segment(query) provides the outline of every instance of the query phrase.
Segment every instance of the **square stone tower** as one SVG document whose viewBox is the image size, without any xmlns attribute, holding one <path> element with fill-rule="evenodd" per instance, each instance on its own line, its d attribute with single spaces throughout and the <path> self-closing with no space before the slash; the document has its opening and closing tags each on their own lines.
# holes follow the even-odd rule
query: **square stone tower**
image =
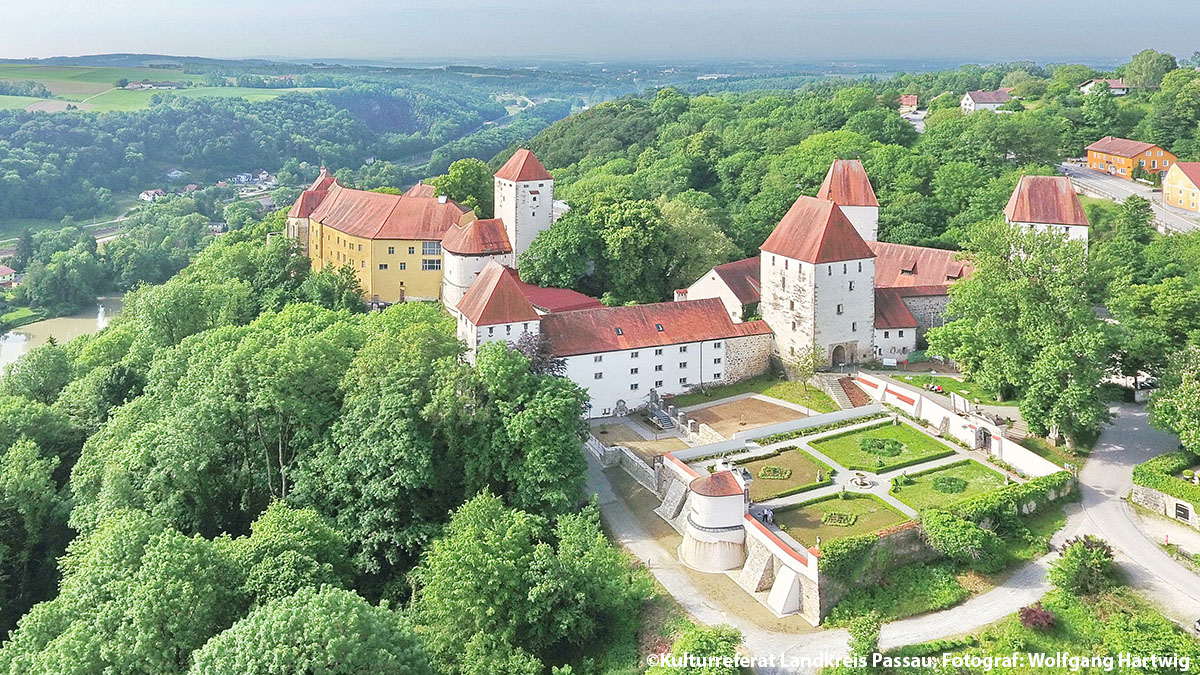
<svg viewBox="0 0 1200 675">
<path fill-rule="evenodd" d="M 495 175 L 495 192 L 494 215 L 503 221 L 517 266 L 521 257 L 538 234 L 550 226 L 553 219 L 553 178 L 531 151 L 520 148 Z"/>
</svg>

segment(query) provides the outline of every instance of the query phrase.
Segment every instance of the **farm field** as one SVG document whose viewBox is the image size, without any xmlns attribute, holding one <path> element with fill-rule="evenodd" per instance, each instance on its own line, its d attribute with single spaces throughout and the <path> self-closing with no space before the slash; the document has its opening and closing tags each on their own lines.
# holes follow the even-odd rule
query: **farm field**
<svg viewBox="0 0 1200 675">
<path fill-rule="evenodd" d="M 83 66 L 51 66 L 31 64 L 0 63 L 0 80 L 36 81 L 45 85 L 55 97 L 74 101 L 78 101 L 112 88 L 118 80 L 125 79 L 133 81 L 150 80 L 162 80 L 196 82 L 204 82 L 204 76 L 184 74 L 181 70 L 150 68 L 130 68 Z"/>
<path fill-rule="evenodd" d="M 87 102 L 97 111 L 130 111 L 148 107 L 154 96 L 174 95 L 189 98 L 213 97 L 220 98 L 244 98 L 253 102 L 270 100 L 289 93 L 319 91 L 313 88 L 279 89 L 263 89 L 232 87 L 198 87 L 187 89 L 162 91 L 156 90 L 113 90 L 92 98 Z"/>
<path fill-rule="evenodd" d="M 850 494 L 844 499 L 836 495 L 816 502 L 790 509 L 779 509 L 775 511 L 775 523 L 781 526 L 788 534 L 806 547 L 815 546 L 818 538 L 824 543 L 847 537 L 872 533 L 907 521 L 908 517 L 875 496 L 867 494 Z M 823 522 L 830 512 L 853 517 L 853 523 L 847 526 Z"/>
<path fill-rule="evenodd" d="M 912 477 L 913 484 L 902 486 L 899 490 L 892 493 L 897 499 L 918 511 L 936 507 L 942 507 L 949 503 L 971 498 L 1000 488 L 1005 485 L 1005 477 L 997 472 L 973 460 L 967 460 L 963 463 L 944 467 L 935 471 Z M 948 483 L 958 485 L 962 490 L 955 492 L 940 492 L 935 485 L 940 477 L 943 487 Z"/>
<path fill-rule="evenodd" d="M 954 450 L 937 440 L 905 424 L 884 423 L 880 425 L 833 436 L 811 442 L 812 447 L 848 469 L 880 473 L 903 466 L 909 466 L 918 462 L 952 454 Z M 860 440 L 864 438 L 899 441 L 902 445 L 898 453 L 890 455 L 867 452 L 860 447 Z"/>
<path fill-rule="evenodd" d="M 807 485 L 815 485 L 819 479 L 827 481 L 833 471 L 798 448 L 788 448 L 774 456 L 738 464 L 739 467 L 749 471 L 753 479 L 749 488 L 749 496 L 752 501 L 760 502 Z M 762 470 L 766 467 L 777 467 L 791 473 L 786 478 L 765 478 Z"/>
<path fill-rule="evenodd" d="M 35 103 L 47 100 L 32 97 L 0 95 L 0 110 L 17 109 L 24 109 L 28 106 Z"/>
</svg>

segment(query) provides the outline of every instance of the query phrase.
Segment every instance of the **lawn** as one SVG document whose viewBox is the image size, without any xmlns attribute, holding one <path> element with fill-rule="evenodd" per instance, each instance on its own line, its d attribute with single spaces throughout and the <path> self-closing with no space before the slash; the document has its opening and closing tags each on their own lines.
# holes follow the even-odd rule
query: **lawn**
<svg viewBox="0 0 1200 675">
<path fill-rule="evenodd" d="M 704 391 L 670 397 L 667 401 L 679 407 L 687 407 L 745 393 L 759 393 L 809 408 L 819 413 L 832 412 L 839 409 L 836 403 L 814 385 L 809 385 L 806 392 L 803 383 L 784 380 L 768 375 L 764 375 L 724 386 L 708 388 Z"/>
<path fill-rule="evenodd" d="M 888 423 L 836 435 L 811 442 L 811 446 L 847 469 L 879 473 L 953 454 L 955 451 L 943 443 L 904 423 L 895 424 Z M 890 455 L 876 454 L 865 451 L 859 446 L 862 438 L 900 441 L 902 446 L 898 454 Z"/>
<path fill-rule="evenodd" d="M 792 508 L 775 509 L 775 523 L 803 545 L 809 547 L 816 545 L 818 537 L 823 543 L 855 535 L 869 534 L 907 521 L 908 517 L 873 495 L 849 493 L 844 499 L 837 495 Z M 847 526 L 823 522 L 830 513 L 841 514 L 853 517 L 853 523 Z"/>
<path fill-rule="evenodd" d="M 924 374 L 920 375 L 901 375 L 896 378 L 917 387 L 923 387 L 928 384 L 940 385 L 944 390 L 943 394 L 949 396 L 950 392 L 958 393 L 973 402 L 977 400 L 982 404 L 995 404 L 1016 405 L 1015 401 L 1000 402 L 994 393 L 984 388 L 978 383 L 971 381 L 962 381 L 952 377 Z"/>
<path fill-rule="evenodd" d="M 754 481 L 750 482 L 749 495 L 751 500 L 758 502 L 786 494 L 793 494 L 829 483 L 833 470 L 798 448 L 786 448 L 773 456 L 737 464 L 749 471 Z M 763 467 L 777 467 L 791 473 L 785 478 L 768 478 L 763 476 Z"/>
<path fill-rule="evenodd" d="M 1005 476 L 973 460 L 966 460 L 963 462 L 911 477 L 912 484 L 893 489 L 892 493 L 896 498 L 919 512 L 925 509 L 942 506 L 1001 488 L 1005 485 Z M 947 489 L 947 483 L 956 488 L 961 487 L 960 491 L 941 492 L 938 488 Z"/>
<path fill-rule="evenodd" d="M 34 310 L 28 307 L 18 307 L 0 316 L 0 325 L 5 330 L 10 330 L 13 328 L 40 320 L 45 316 L 44 312 Z"/>
<path fill-rule="evenodd" d="M 1086 458 L 1072 452 L 1063 444 L 1052 446 L 1043 438 L 1030 436 L 1020 441 L 1020 445 L 1059 466 L 1070 464 L 1081 467 Z"/>
<path fill-rule="evenodd" d="M 17 109 L 23 110 L 29 105 L 46 99 L 22 96 L 18 96 L 0 95 L 0 110 Z"/>
</svg>

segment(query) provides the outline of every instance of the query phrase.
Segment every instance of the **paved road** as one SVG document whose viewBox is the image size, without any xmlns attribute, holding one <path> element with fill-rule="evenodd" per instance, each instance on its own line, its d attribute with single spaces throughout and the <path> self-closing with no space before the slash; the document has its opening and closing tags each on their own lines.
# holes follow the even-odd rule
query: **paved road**
<svg viewBox="0 0 1200 675">
<path fill-rule="evenodd" d="M 1080 473 L 1082 505 L 1088 519 L 1083 528 L 1104 538 L 1117 550 L 1122 567 L 1129 575 L 1132 586 L 1150 595 L 1167 615 L 1189 625 L 1200 616 L 1200 576 L 1171 558 L 1139 528 L 1131 507 L 1123 500 L 1132 487 L 1131 473 L 1134 465 L 1177 448 L 1178 439 L 1150 427 L 1146 410 L 1140 405 L 1130 403 L 1113 406 L 1115 417 L 1112 424 L 1104 429 L 1088 461 Z"/>
<path fill-rule="evenodd" d="M 1059 164 L 1058 170 L 1071 178 L 1074 183 L 1085 189 L 1091 189 L 1118 203 L 1123 202 L 1125 198 L 1134 195 L 1150 200 L 1157 219 L 1166 228 L 1172 231 L 1187 232 L 1200 229 L 1200 223 L 1195 219 L 1181 215 L 1180 211 L 1164 206 L 1157 198 L 1158 193 L 1141 184 L 1102 172 L 1072 164 Z"/>
</svg>

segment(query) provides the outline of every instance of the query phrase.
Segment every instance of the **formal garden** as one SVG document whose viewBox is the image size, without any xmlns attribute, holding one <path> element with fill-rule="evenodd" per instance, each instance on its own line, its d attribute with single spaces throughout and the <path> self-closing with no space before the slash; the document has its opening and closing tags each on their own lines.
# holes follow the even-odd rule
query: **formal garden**
<svg viewBox="0 0 1200 675">
<path fill-rule="evenodd" d="M 953 464 L 896 477 L 892 481 L 891 494 L 899 500 L 919 512 L 929 508 L 934 508 L 953 502 L 975 497 L 1000 488 L 1007 484 L 1006 476 L 972 459 L 967 459 Z"/>
<path fill-rule="evenodd" d="M 812 441 L 811 446 L 848 470 L 882 473 L 954 454 L 955 450 L 938 440 L 904 423 L 896 422 L 851 431 Z"/>
<path fill-rule="evenodd" d="M 885 528 L 900 524 L 908 520 L 907 516 L 874 495 L 842 492 L 809 502 L 774 509 L 774 522 L 790 536 L 806 547 L 817 546 L 818 539 L 823 542 L 859 535 L 868 535 Z"/>
<path fill-rule="evenodd" d="M 806 452 L 794 446 L 790 446 L 778 450 L 770 455 L 736 461 L 736 465 L 748 470 L 752 478 L 749 488 L 749 496 L 752 501 L 759 502 L 802 492 L 831 484 L 834 471 L 831 467 L 813 457 Z"/>
</svg>

